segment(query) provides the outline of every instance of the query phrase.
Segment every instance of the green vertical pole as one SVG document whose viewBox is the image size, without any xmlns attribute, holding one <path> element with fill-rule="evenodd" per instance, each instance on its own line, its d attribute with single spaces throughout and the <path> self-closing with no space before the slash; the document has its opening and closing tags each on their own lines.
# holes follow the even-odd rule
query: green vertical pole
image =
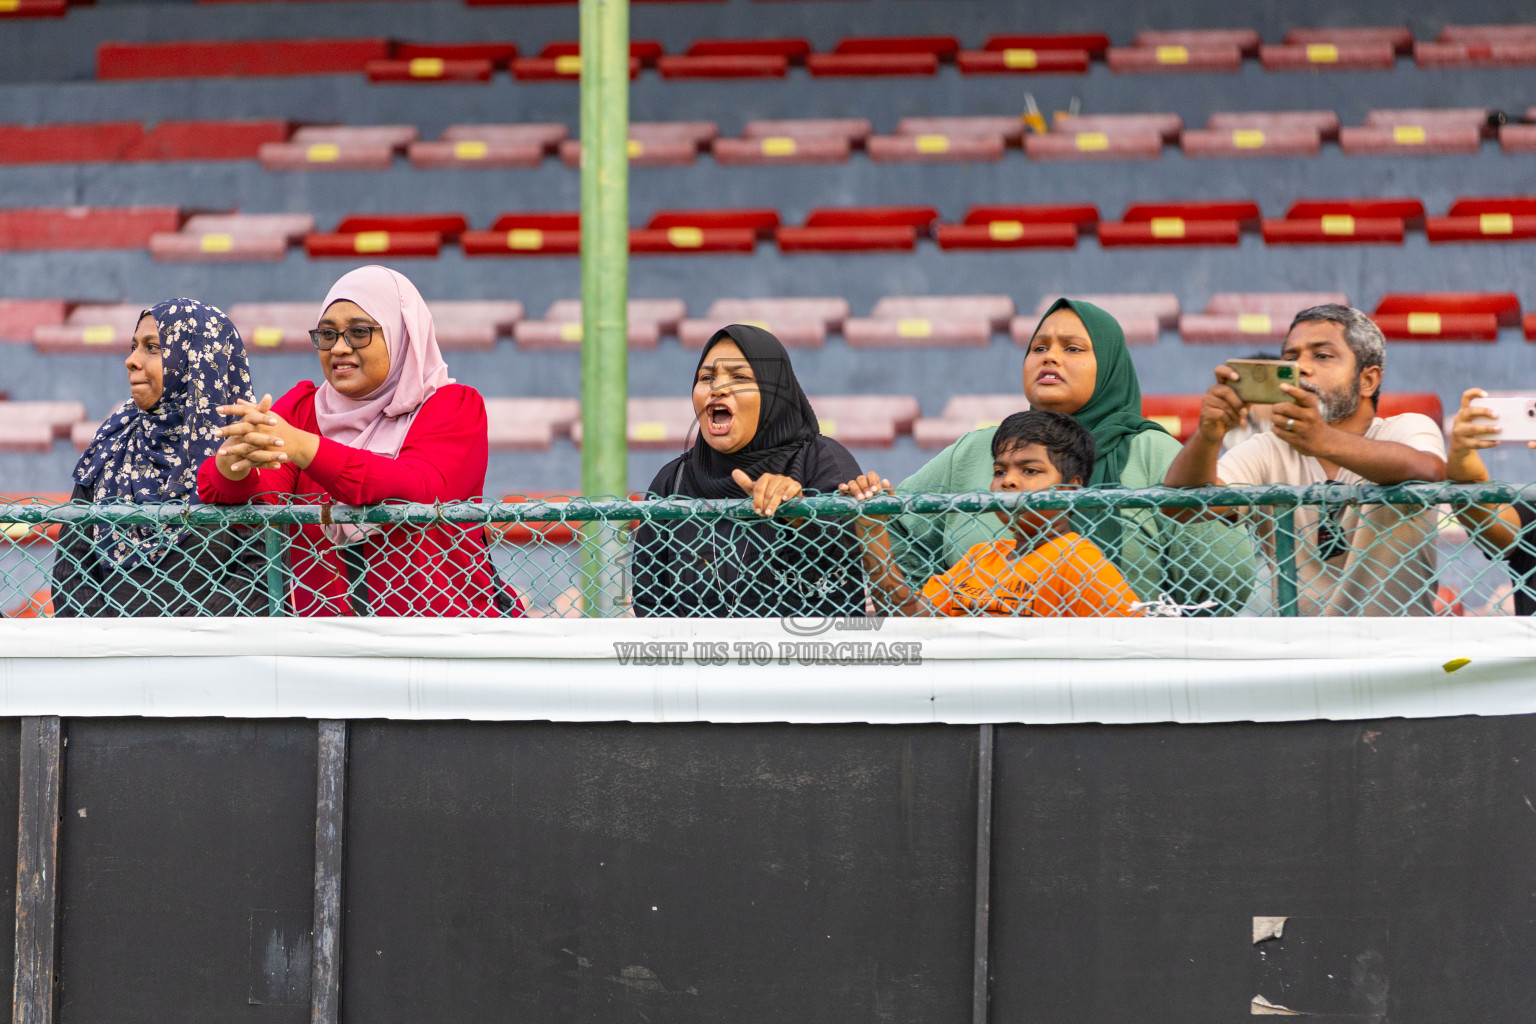
<svg viewBox="0 0 1536 1024">
<path fill-rule="evenodd" d="M 627 330 L 629 50 L 628 0 L 580 0 L 581 104 L 581 229 L 583 330 L 582 351 L 582 485 L 585 496 L 627 495 Z M 584 607 L 588 615 L 609 615 L 618 596 L 612 584 L 619 550 L 611 524 L 595 522 L 583 526 L 582 565 Z"/>
<path fill-rule="evenodd" d="M 1298 616 L 1297 538 L 1294 506 L 1286 506 L 1276 511 L 1275 550 L 1277 595 L 1280 615 L 1286 617 Z"/>
<path fill-rule="evenodd" d="M 266 582 L 268 601 L 268 616 L 283 616 L 286 605 L 286 585 L 284 569 L 286 559 L 285 542 L 285 527 L 268 524 L 265 528 L 264 534 L 266 565 Z"/>
</svg>

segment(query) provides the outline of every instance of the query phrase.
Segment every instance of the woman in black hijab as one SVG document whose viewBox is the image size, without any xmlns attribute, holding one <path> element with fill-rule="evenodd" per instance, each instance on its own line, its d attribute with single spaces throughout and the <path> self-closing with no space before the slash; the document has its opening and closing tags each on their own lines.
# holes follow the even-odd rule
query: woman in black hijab
<svg viewBox="0 0 1536 1024">
<path fill-rule="evenodd" d="M 795 376 L 783 345 L 768 330 L 733 324 L 717 332 L 703 350 L 694 376 L 693 403 L 699 431 L 697 444 L 660 470 L 648 489 L 653 496 L 717 499 L 751 496 L 756 513 L 770 518 L 782 502 L 808 492 L 836 493 L 838 485 L 859 472 L 856 461 L 840 443 L 821 435 L 817 418 Z M 865 584 L 858 541 L 846 519 L 789 522 L 769 518 L 757 523 L 733 519 L 646 522 L 636 533 L 632 606 L 638 616 L 748 617 L 862 615 L 865 608 Z"/>
</svg>

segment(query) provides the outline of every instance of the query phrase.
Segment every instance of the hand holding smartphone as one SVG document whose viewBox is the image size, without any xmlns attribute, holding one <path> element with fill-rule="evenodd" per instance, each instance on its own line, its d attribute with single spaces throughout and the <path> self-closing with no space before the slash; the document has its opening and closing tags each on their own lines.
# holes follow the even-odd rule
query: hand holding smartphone
<svg viewBox="0 0 1536 1024">
<path fill-rule="evenodd" d="M 1227 360 L 1225 365 L 1238 373 L 1238 379 L 1228 383 L 1245 404 L 1276 404 L 1290 401 L 1291 397 L 1280 389 L 1283 384 L 1296 385 L 1300 380 L 1296 361 L 1234 358 Z"/>
<path fill-rule="evenodd" d="M 1474 404 L 1477 408 L 1484 409 L 1494 414 L 1496 419 L 1492 421 L 1480 418 L 1472 422 L 1494 422 L 1500 430 L 1497 439 L 1500 443 L 1536 441 L 1536 396 L 1503 396 L 1477 399 Z"/>
</svg>

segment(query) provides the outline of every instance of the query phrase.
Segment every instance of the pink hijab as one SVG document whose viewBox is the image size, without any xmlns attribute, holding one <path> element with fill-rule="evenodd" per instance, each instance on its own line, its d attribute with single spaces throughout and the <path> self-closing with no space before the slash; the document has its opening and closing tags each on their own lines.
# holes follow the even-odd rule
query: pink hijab
<svg viewBox="0 0 1536 1024">
<path fill-rule="evenodd" d="M 437 343 L 432 317 L 420 293 L 408 279 L 396 271 L 372 264 L 349 272 L 337 281 L 325 298 L 321 316 L 335 301 L 353 301 L 380 324 L 390 361 L 388 379 L 367 398 L 353 399 L 342 395 L 326 380 L 318 389 L 315 408 L 321 435 L 337 442 L 390 457 L 397 456 L 417 411 L 442 386 L 453 383 Z"/>
</svg>

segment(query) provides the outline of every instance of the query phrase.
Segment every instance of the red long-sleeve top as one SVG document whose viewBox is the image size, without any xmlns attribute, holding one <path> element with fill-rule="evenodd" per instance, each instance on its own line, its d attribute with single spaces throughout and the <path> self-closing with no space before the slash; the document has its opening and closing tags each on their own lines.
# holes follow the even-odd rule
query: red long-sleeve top
<svg viewBox="0 0 1536 1024">
<path fill-rule="evenodd" d="M 390 501 L 432 502 L 477 499 L 483 491 L 488 459 L 487 419 L 483 397 L 471 387 L 455 384 L 438 389 L 419 409 L 397 456 L 390 458 L 321 437 L 312 463 L 303 471 L 292 463 L 249 473 L 243 481 L 232 481 L 221 475 L 212 456 L 199 468 L 198 493 L 204 504 L 237 504 L 249 502 L 361 505 Z M 493 571 L 481 526 L 438 526 L 383 526 L 363 541 L 367 562 L 366 592 L 370 609 L 374 615 L 497 616 Z M 294 579 L 290 605 L 295 615 L 353 615 L 346 565 L 322 525 L 291 526 L 290 561 Z M 319 434 L 314 402 L 318 387 L 303 381 L 275 403 L 272 410 L 296 428 Z"/>
</svg>

